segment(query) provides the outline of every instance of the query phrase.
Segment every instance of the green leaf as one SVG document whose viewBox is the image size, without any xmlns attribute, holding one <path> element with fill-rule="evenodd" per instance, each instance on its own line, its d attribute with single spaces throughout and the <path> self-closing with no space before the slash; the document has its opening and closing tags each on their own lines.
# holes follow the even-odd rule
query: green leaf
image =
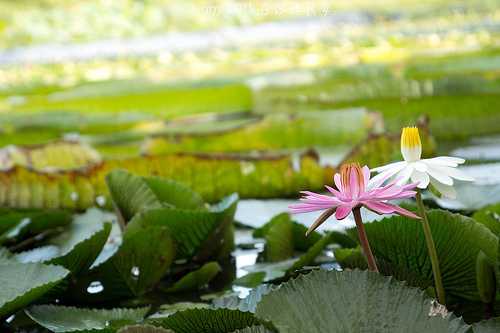
<svg viewBox="0 0 500 333">
<path fill-rule="evenodd" d="M 161 327 L 157 327 L 149 325 L 135 325 L 131 326 L 126 326 L 118 330 L 117 333 L 176 333 L 174 332 Z"/>
<path fill-rule="evenodd" d="M 266 272 L 256 272 L 254 273 L 250 273 L 243 276 L 239 278 L 234 280 L 232 284 L 235 285 L 242 286 L 248 288 L 254 288 L 262 284 L 266 276 Z"/>
<path fill-rule="evenodd" d="M 152 324 L 166 328 L 171 329 L 177 333 L 205 332 L 206 333 L 225 333 L 250 326 L 260 324 L 251 312 L 245 312 L 238 310 L 232 310 L 223 308 L 215 309 L 196 308 L 177 312 L 162 320 Z"/>
<path fill-rule="evenodd" d="M 149 311 L 149 307 L 133 309 L 119 308 L 115 308 L 110 310 L 100 309 L 94 309 L 47 305 L 34 305 L 25 310 L 25 311 L 32 319 L 42 326 L 55 332 L 66 332 L 86 330 L 111 328 L 115 329 L 127 325 L 134 324 L 144 316 Z"/>
<path fill-rule="evenodd" d="M 271 262 L 278 262 L 287 259 L 292 256 L 294 250 L 293 229 L 293 225 L 289 214 L 284 213 L 273 218 L 269 223 L 269 227 L 264 229 L 263 236 L 266 241 L 265 254 L 267 260 Z"/>
<path fill-rule="evenodd" d="M 53 287 L 62 281 L 69 273 L 69 271 L 59 266 L 48 265 L 44 265 L 40 263 L 7 263 L 0 266 L 0 284 L 2 287 L 0 291 L 0 318 L 3 318 L 13 313 L 34 301 L 44 294 Z"/>
<path fill-rule="evenodd" d="M 155 286 L 165 272 L 170 266 L 176 256 L 179 245 L 173 236 L 171 230 L 158 227 L 152 227 L 137 232 L 129 237 L 125 238 L 118 250 L 109 261 L 134 293 L 136 295 L 141 294 Z"/>
<path fill-rule="evenodd" d="M 183 292 L 196 290 L 205 285 L 209 283 L 221 270 L 221 266 L 216 262 L 209 262 L 202 267 L 198 270 L 189 273 L 176 282 L 173 286 L 167 289 L 167 292 Z"/>
<path fill-rule="evenodd" d="M 307 253 L 301 256 L 298 261 L 297 261 L 288 269 L 288 273 L 295 270 L 301 269 L 305 266 L 313 264 L 316 258 L 326 246 L 332 242 L 332 239 L 335 234 L 333 233 L 329 233 L 323 237 L 307 250 Z"/>
<path fill-rule="evenodd" d="M 472 216 L 473 219 L 482 224 L 486 227 L 496 235 L 500 235 L 500 203 L 492 206 L 487 207 L 475 212 Z"/>
<path fill-rule="evenodd" d="M 171 179 L 150 176 L 148 177 L 141 177 L 144 181 L 154 193 L 159 201 L 163 204 L 174 208 L 190 210 L 203 209 L 204 202 L 201 196 L 184 185 Z"/>
<path fill-rule="evenodd" d="M 433 210 L 427 212 L 439 262 L 445 292 L 453 295 L 476 300 L 480 300 L 476 285 L 475 263 L 479 251 L 483 251 L 492 264 L 498 260 L 498 238 L 485 227 L 469 217 L 440 210 Z M 385 218 L 379 222 L 365 224 L 366 233 L 373 253 L 378 257 L 398 265 L 406 267 L 428 278 L 433 280 L 432 269 L 427 247 L 421 223 L 402 216 L 394 216 L 389 218 Z M 346 230 L 353 238 L 357 238 L 357 232 L 355 228 Z"/>
<path fill-rule="evenodd" d="M 45 261 L 50 260 L 60 255 L 59 249 L 55 246 L 49 245 L 51 246 L 46 246 L 35 248 L 31 250 L 18 253 L 14 254 L 14 258 L 19 262 L 23 263 L 34 262 L 41 262 Z M 45 262 L 46 265 L 51 263 Z"/>
<path fill-rule="evenodd" d="M 487 320 L 483 320 L 478 323 L 474 323 L 472 326 L 472 329 L 474 333 L 492 333 L 499 332 L 500 330 L 500 317 L 495 317 L 497 318 L 492 318 Z"/>
<path fill-rule="evenodd" d="M 144 140 L 141 151 L 144 155 L 155 155 L 176 152 L 237 152 L 253 150 L 280 149 L 293 147 L 328 146 L 333 142 L 339 145 L 349 144 L 359 141 L 368 135 L 375 129 L 383 128 L 383 121 L 376 113 L 363 108 L 350 109 L 327 111 L 316 111 L 298 112 L 291 115 L 280 113 L 269 113 L 259 120 L 232 130 L 205 134 L 181 134 L 173 136 L 159 136 L 149 137 Z"/>
<path fill-rule="evenodd" d="M 112 223 L 105 222 L 102 230 L 98 231 L 88 238 L 74 245 L 74 247 L 66 253 L 45 263 L 48 264 L 60 265 L 70 270 L 70 275 L 75 278 L 79 276 L 85 270 L 89 269 L 101 252 L 106 242 L 111 231 Z"/>
<path fill-rule="evenodd" d="M 273 331 L 268 330 L 265 326 L 261 325 L 259 326 L 253 326 L 245 328 L 241 330 L 237 330 L 232 333 L 272 333 Z"/>
<path fill-rule="evenodd" d="M 406 281 L 407 284 L 412 287 L 418 287 L 424 290 L 435 285 L 428 277 L 427 277 L 404 266 L 395 264 L 379 258 L 375 258 L 377 266 L 381 275 L 388 276 L 392 276 L 399 281 Z M 340 266 L 344 269 L 347 268 L 353 269 L 357 268 L 363 270 L 368 269 L 368 264 L 359 246 L 357 249 L 346 249 L 334 250 L 335 257 Z"/>
<path fill-rule="evenodd" d="M 148 317 L 148 320 L 161 318 L 166 317 L 176 312 L 177 311 L 195 308 L 208 308 L 210 304 L 204 303 L 181 302 L 177 302 L 179 303 L 169 304 L 165 304 L 161 305 L 157 313 L 154 314 Z"/>
<path fill-rule="evenodd" d="M 0 236 L 0 244 L 12 243 L 16 243 L 38 234 L 44 231 L 67 225 L 71 222 L 71 215 L 69 212 L 59 211 L 7 211 L 6 214 L 0 217 L 0 229 L 3 229 L 3 233 Z"/>
<path fill-rule="evenodd" d="M 127 222 L 136 214 L 142 210 L 147 209 L 153 209 L 162 208 L 162 206 L 155 194 L 149 187 L 145 180 L 124 170 L 118 169 L 105 176 L 109 192 L 114 203 L 115 203 L 123 217 L 124 221 Z"/>
<path fill-rule="evenodd" d="M 238 200 L 238 195 L 233 195 L 226 198 L 217 206 L 209 212 L 203 211 L 188 211 L 184 210 L 167 208 L 143 211 L 136 215 L 126 226 L 123 236 L 125 239 L 139 230 L 153 226 L 160 226 L 165 227 L 172 231 L 172 234 L 179 244 L 178 258 L 191 259 L 196 256 L 199 261 L 214 259 L 223 252 L 228 247 L 231 251 L 234 246 L 234 242 L 232 238 L 232 223 Z M 223 242 L 224 246 L 220 247 Z"/>
<path fill-rule="evenodd" d="M 323 269 L 299 277 L 281 285 L 281 288 L 263 296 L 256 309 L 256 315 L 260 320 L 271 322 L 280 332 L 299 332 L 303 333 L 312 332 L 369 332 L 375 330 L 390 332 L 469 332 L 469 327 L 461 319 L 457 319 L 453 314 L 448 314 L 444 319 L 441 315 L 433 316 L 428 314 L 433 308 L 433 300 L 429 298 L 420 290 L 407 287 L 404 283 L 398 283 L 392 278 L 383 277 L 378 274 L 368 271 L 351 270 L 343 271 L 327 271 Z"/>
<path fill-rule="evenodd" d="M 262 295 L 269 293 L 269 292 L 280 287 L 270 284 L 263 284 L 251 290 L 247 296 L 243 299 L 236 296 L 230 297 L 223 297 L 213 300 L 210 306 L 211 309 L 225 308 L 234 310 L 238 309 L 242 311 L 249 311 L 254 313 L 258 303 L 262 299 Z"/>
</svg>

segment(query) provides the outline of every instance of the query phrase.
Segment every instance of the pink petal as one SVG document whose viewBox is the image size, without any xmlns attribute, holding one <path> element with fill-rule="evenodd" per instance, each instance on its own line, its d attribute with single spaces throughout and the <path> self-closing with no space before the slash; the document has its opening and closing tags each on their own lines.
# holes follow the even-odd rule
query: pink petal
<svg viewBox="0 0 500 333">
<path fill-rule="evenodd" d="M 297 214 L 302 213 L 306 213 L 321 210 L 327 209 L 324 207 L 313 206 L 305 205 L 291 205 L 287 207 L 292 209 L 294 210 L 290 210 L 286 211 L 286 213 Z M 291 207 L 293 206 L 303 206 L 301 207 Z"/>
<path fill-rule="evenodd" d="M 365 165 L 362 169 L 363 176 L 364 178 L 364 185 L 365 189 L 369 182 L 370 178 L 370 172 L 369 168 Z"/>
<path fill-rule="evenodd" d="M 343 196 L 341 195 L 343 194 L 338 191 L 327 185 L 324 186 L 333 194 L 338 197 L 339 196 Z"/>
<path fill-rule="evenodd" d="M 342 203 L 336 198 L 330 198 L 330 200 L 326 201 L 314 199 L 300 198 L 302 199 L 298 199 L 305 204 L 311 205 L 326 206 L 334 206 L 340 204 Z"/>
<path fill-rule="evenodd" d="M 379 202 L 367 202 L 363 204 L 369 209 L 380 214 L 388 214 L 395 213 L 414 219 L 421 219 L 421 218 L 406 210 L 397 206 L 393 205 L 389 203 Z"/>
<path fill-rule="evenodd" d="M 336 173 L 334 176 L 334 182 L 339 191 L 343 194 L 345 194 L 344 190 L 341 185 L 341 177 L 339 173 Z"/>
<path fill-rule="evenodd" d="M 370 191 L 374 191 L 378 189 L 391 175 L 391 173 L 390 172 L 386 172 L 375 176 L 375 177 L 370 180 L 369 185 Z"/>
<path fill-rule="evenodd" d="M 391 207 L 386 206 L 385 203 L 375 202 L 369 201 L 371 202 L 365 202 L 362 204 L 371 210 L 379 214 L 390 214 L 394 212 L 395 210 Z"/>
<path fill-rule="evenodd" d="M 325 195 L 323 195 L 315 193 L 308 191 L 301 191 L 299 192 L 307 195 L 311 197 L 317 198 L 318 199 L 327 200 L 332 199 L 332 197 Z"/>
<path fill-rule="evenodd" d="M 373 201 L 374 200 L 389 200 L 400 199 L 409 198 L 415 196 L 416 192 L 417 191 L 407 191 L 400 193 L 401 194 L 386 196 L 380 196 L 374 197 Z"/>
<path fill-rule="evenodd" d="M 346 205 L 343 205 L 338 207 L 336 212 L 335 214 L 335 218 L 336 216 L 337 220 L 341 220 L 345 218 L 351 211 L 352 209 L 351 207 Z"/>
<path fill-rule="evenodd" d="M 359 185 L 357 179 L 356 170 L 353 168 L 351 168 L 350 173 L 350 180 L 349 184 L 350 190 L 349 188 L 350 197 L 353 198 L 358 198 L 359 196 Z"/>
<path fill-rule="evenodd" d="M 405 216 L 412 219 L 421 220 L 421 217 L 418 216 L 398 206 L 394 206 L 395 208 L 395 213 L 396 213 L 400 215 Z"/>
</svg>

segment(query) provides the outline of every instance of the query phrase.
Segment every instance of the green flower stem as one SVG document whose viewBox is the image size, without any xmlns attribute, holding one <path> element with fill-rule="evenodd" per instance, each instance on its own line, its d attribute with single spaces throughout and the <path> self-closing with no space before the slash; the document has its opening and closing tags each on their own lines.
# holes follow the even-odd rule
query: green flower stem
<svg viewBox="0 0 500 333">
<path fill-rule="evenodd" d="M 429 224 L 421 196 L 421 191 L 417 188 L 416 200 L 418 205 L 419 213 L 422 219 L 421 221 L 425 236 L 428 248 L 432 266 L 433 273 L 435 281 L 438 300 L 442 305 L 446 305 L 445 297 L 438 260 Z"/>
<path fill-rule="evenodd" d="M 364 251 L 368 266 L 371 271 L 379 272 L 377 267 L 370 247 L 368 241 L 364 228 L 361 216 L 360 209 L 360 205 L 352 210 L 356 224 L 357 229 L 363 251 Z"/>
</svg>

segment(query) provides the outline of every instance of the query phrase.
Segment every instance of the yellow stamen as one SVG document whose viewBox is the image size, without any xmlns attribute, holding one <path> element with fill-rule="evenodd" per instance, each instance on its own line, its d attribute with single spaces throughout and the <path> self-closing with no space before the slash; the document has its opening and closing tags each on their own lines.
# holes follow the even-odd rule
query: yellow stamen
<svg viewBox="0 0 500 333">
<path fill-rule="evenodd" d="M 416 127 L 405 127 L 402 132 L 401 139 L 401 150 L 405 161 L 410 162 L 414 162 L 420 160 L 421 152 L 421 143 L 419 135 L 418 128 Z"/>
<path fill-rule="evenodd" d="M 344 189 L 349 189 L 350 187 L 350 181 L 351 169 L 354 169 L 356 174 L 357 182 L 359 187 L 364 187 L 364 177 L 360 166 L 359 163 L 352 163 L 349 165 L 343 165 L 340 172 L 341 178 L 341 184 Z"/>
<path fill-rule="evenodd" d="M 418 128 L 416 127 L 405 127 L 402 132 L 401 141 L 401 147 L 408 148 L 421 147 L 421 143 L 419 135 Z"/>
</svg>

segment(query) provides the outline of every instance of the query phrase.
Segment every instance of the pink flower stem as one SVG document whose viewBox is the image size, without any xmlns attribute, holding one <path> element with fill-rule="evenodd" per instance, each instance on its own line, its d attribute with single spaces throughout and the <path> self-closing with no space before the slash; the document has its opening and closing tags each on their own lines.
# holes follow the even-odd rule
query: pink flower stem
<svg viewBox="0 0 500 333">
<path fill-rule="evenodd" d="M 444 290 L 442 282 L 438 259 L 429 224 L 423 203 L 420 190 L 416 188 L 417 192 L 415 196 L 421 218 L 421 221 L 425 236 L 427 244 L 432 266 L 433 273 L 435 281 L 438 300 L 442 305 L 446 305 Z"/>
<path fill-rule="evenodd" d="M 356 224 L 357 229 L 362 248 L 365 254 L 369 269 L 378 273 L 379 272 L 377 267 L 370 247 L 368 241 L 364 228 L 361 216 L 360 210 L 361 206 L 353 208 L 352 210 Z"/>
</svg>

